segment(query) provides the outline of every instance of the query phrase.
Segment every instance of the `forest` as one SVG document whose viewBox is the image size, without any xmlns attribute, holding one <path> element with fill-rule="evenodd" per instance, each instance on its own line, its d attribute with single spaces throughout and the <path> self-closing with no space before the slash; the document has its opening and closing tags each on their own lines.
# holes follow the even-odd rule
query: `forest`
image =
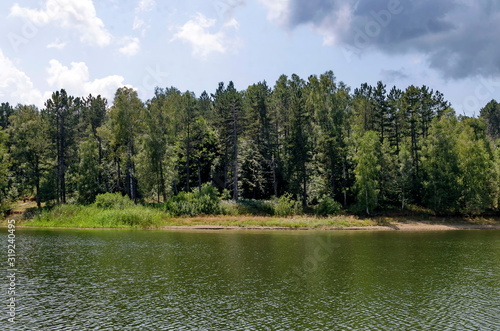
<svg viewBox="0 0 500 331">
<path fill-rule="evenodd" d="M 182 92 L 174 87 L 155 89 L 153 97 L 143 103 L 134 89 L 124 87 L 117 89 L 113 101 L 97 96 L 75 97 L 62 90 L 54 92 L 41 110 L 32 105 L 2 103 L 0 111 L 0 197 L 3 210 L 13 201 L 29 197 L 36 200 L 38 207 L 62 204 L 92 204 L 98 195 L 117 191 L 138 204 L 164 203 L 184 192 L 198 192 L 209 186 L 228 199 L 260 201 L 286 196 L 306 210 L 327 201 L 339 205 L 345 212 L 369 215 L 418 206 L 443 215 L 468 215 L 497 214 L 500 209 L 500 104 L 493 100 L 482 108 L 478 117 L 457 115 L 441 93 L 426 87 L 389 88 L 380 81 L 373 87 L 365 83 L 352 90 L 329 71 L 321 75 L 312 75 L 305 80 L 296 75 L 279 77 L 272 88 L 264 80 L 239 91 L 232 82 L 219 84 L 213 93 L 203 92 L 199 97 L 190 91 Z"/>
</svg>

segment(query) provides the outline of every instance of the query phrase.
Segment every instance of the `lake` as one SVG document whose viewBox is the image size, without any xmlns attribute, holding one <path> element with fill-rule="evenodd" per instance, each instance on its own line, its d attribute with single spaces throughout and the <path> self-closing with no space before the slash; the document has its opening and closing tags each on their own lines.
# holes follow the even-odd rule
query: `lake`
<svg viewBox="0 0 500 331">
<path fill-rule="evenodd" d="M 0 330 L 314 330 L 500 330 L 500 230 L 472 231 L 406 232 L 398 231 L 205 231 L 167 231 L 18 229 L 16 233 L 17 265 L 16 293 L 17 311 L 15 326 L 7 321 L 7 278 L 2 276 L 2 297 L 4 304 L 0 318 Z M 2 259 L 7 262 L 7 229 L 1 229 Z M 2 275 L 8 272 L 4 261 Z"/>
</svg>

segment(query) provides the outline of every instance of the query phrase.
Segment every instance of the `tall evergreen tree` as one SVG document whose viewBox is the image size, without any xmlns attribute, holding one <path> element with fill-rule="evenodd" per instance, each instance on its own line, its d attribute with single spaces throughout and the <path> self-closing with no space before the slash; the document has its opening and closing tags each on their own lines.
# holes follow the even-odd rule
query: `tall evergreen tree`
<svg viewBox="0 0 500 331">
<path fill-rule="evenodd" d="M 256 198 L 270 197 L 272 195 L 277 195 L 276 170 L 276 165 L 273 161 L 276 154 L 274 148 L 272 136 L 274 128 L 272 128 L 269 108 L 270 98 L 270 90 L 265 81 L 249 86 L 245 92 L 243 102 L 244 100 L 243 118 L 244 116 L 243 137 L 245 143 L 242 147 L 243 158 L 242 175 L 243 194 L 247 197 Z"/>
<path fill-rule="evenodd" d="M 290 133 L 287 140 L 288 160 L 287 158 L 290 179 L 291 191 L 301 198 L 303 206 L 307 206 L 307 196 L 309 176 L 308 168 L 312 150 L 312 133 L 311 116 L 305 104 L 306 99 L 304 94 L 305 82 L 299 76 L 294 74 L 289 81 L 290 95 Z"/>
<path fill-rule="evenodd" d="M 67 187 L 66 177 L 69 166 L 74 164 L 76 160 L 76 141 L 80 110 L 81 104 L 80 99 L 69 95 L 63 89 L 53 93 L 51 99 L 47 100 L 45 104 L 45 109 L 42 110 L 42 114 L 49 125 L 49 132 L 55 151 L 58 201 L 62 203 L 66 203 Z"/>
<path fill-rule="evenodd" d="M 238 160 L 239 146 L 239 140 L 242 130 L 242 126 L 240 122 L 242 111 L 242 94 L 236 90 L 231 80 L 226 88 L 221 82 L 213 96 L 214 102 L 214 109 L 218 120 L 217 124 L 220 134 L 222 150 L 222 166 L 223 188 L 231 188 L 233 200 L 238 200 L 239 196 L 239 188 L 238 184 L 239 178 L 239 164 Z"/>
<path fill-rule="evenodd" d="M 41 208 L 42 196 L 41 186 L 47 172 L 50 168 L 49 151 L 50 144 L 48 127 L 36 106 L 27 106 L 19 105 L 14 109 L 14 114 L 10 117 L 11 125 L 8 131 L 10 136 L 12 160 L 17 178 L 21 188 L 26 188 L 29 193 L 34 193 L 38 207 Z"/>
<path fill-rule="evenodd" d="M 316 165 L 317 172 L 315 182 L 319 181 L 322 188 L 317 189 L 316 194 L 318 198 L 323 195 L 327 195 L 341 200 L 343 197 L 345 205 L 345 191 L 346 141 L 348 129 L 349 109 L 350 98 L 348 89 L 341 81 L 337 87 L 336 79 L 332 71 L 328 71 L 319 77 L 319 79 L 315 76 L 310 76 L 307 88 L 307 107 L 311 110 L 313 118 L 314 140 L 314 158 L 319 164 Z"/>
<path fill-rule="evenodd" d="M 117 190 L 123 190 L 132 200 L 136 201 L 138 191 L 135 170 L 136 141 L 138 135 L 141 131 L 140 123 L 140 115 L 144 106 L 137 95 L 137 92 L 131 88 L 123 87 L 116 91 L 112 106 L 110 110 L 110 120 L 112 136 L 113 137 L 112 146 L 115 152 L 115 163 L 117 167 Z M 122 162 L 124 162 L 125 168 L 125 172 L 124 181 L 121 172 Z"/>
<path fill-rule="evenodd" d="M 0 108 L 0 130 L 5 129 L 9 126 L 10 122 L 9 118 L 14 112 L 14 110 L 12 106 L 7 102 L 8 103 L 1 103 Z"/>
<path fill-rule="evenodd" d="M 486 124 L 487 135 L 493 139 L 500 139 L 500 104 L 494 100 L 491 100 L 487 105 L 481 109 L 480 114 L 481 118 L 483 118 Z"/>
</svg>

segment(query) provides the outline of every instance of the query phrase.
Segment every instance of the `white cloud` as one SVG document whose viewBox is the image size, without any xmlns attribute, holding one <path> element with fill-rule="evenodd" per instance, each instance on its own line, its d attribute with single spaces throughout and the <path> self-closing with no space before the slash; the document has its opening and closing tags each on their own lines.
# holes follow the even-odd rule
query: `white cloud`
<svg viewBox="0 0 500 331">
<path fill-rule="evenodd" d="M 45 8 L 40 10 L 20 7 L 17 3 L 11 8 L 10 15 L 16 17 L 23 17 L 38 25 L 45 25 L 50 23 L 54 23 L 63 28 L 76 29 L 80 34 L 80 41 L 92 45 L 105 46 L 111 42 L 111 35 L 106 29 L 102 20 L 97 17 L 95 8 L 92 0 L 46 0 Z"/>
<path fill-rule="evenodd" d="M 136 11 L 144 12 L 151 11 L 154 7 L 156 5 L 156 1 L 154 0 L 139 0 L 139 2 L 136 8 Z"/>
<path fill-rule="evenodd" d="M 225 31 L 222 29 L 215 33 L 211 33 L 209 29 L 214 27 L 217 21 L 214 19 L 208 19 L 202 13 L 198 13 L 195 17 L 187 22 L 179 28 L 172 40 L 180 40 L 191 45 L 193 49 L 193 55 L 197 55 L 203 57 L 215 52 L 222 53 L 226 52 L 229 41 L 226 37 Z M 223 26 L 223 28 L 232 27 L 237 27 L 238 23 L 234 18 L 228 26 Z"/>
<path fill-rule="evenodd" d="M 47 45 L 46 47 L 50 49 L 53 48 L 60 50 L 65 49 L 63 48 L 67 45 L 65 44 L 67 43 L 59 41 L 59 39 L 57 39 L 57 40 Z"/>
<path fill-rule="evenodd" d="M 139 1 L 135 9 L 136 16 L 134 18 L 133 26 L 133 30 L 135 30 L 143 28 L 142 33 L 144 34 L 149 27 L 150 26 L 145 26 L 145 22 L 144 21 L 140 16 L 144 13 L 149 12 L 155 8 L 156 2 L 155 0 L 139 0 Z"/>
<path fill-rule="evenodd" d="M 287 19 L 289 15 L 289 8 L 290 0 L 258 0 L 265 6 L 268 11 L 268 19 L 271 21 L 280 25 L 286 24 Z"/>
<path fill-rule="evenodd" d="M 98 79 L 89 80 L 89 71 L 87 65 L 83 62 L 72 62 L 70 68 L 65 66 L 55 59 L 49 60 L 49 66 L 47 69 L 48 77 L 47 82 L 53 90 L 57 90 L 64 88 L 69 94 L 77 96 L 87 96 L 88 94 L 101 95 L 109 100 L 112 100 L 115 93 L 118 88 L 124 86 L 129 86 L 124 84 L 124 77 L 117 75 L 113 75 Z"/>
<path fill-rule="evenodd" d="M 234 18 L 232 18 L 230 19 L 224 23 L 224 27 L 229 28 L 239 29 L 240 26 L 238 21 Z"/>
<path fill-rule="evenodd" d="M 43 105 L 43 96 L 39 90 L 35 89 L 31 80 L 25 73 L 17 68 L 11 60 L 4 56 L 2 51 L 0 49 L 0 97 L 3 101 L 7 101 L 11 103 L 34 104 L 38 106 Z"/>
<path fill-rule="evenodd" d="M 135 30 L 139 29 L 144 26 L 144 21 L 141 19 L 137 17 L 134 18 L 133 26 L 133 30 Z"/>
<path fill-rule="evenodd" d="M 127 37 L 125 38 L 124 38 L 123 42 L 125 45 L 119 49 L 119 52 L 125 55 L 129 56 L 133 56 L 137 54 L 139 52 L 140 48 L 140 42 L 139 38 L 133 37 Z"/>
</svg>

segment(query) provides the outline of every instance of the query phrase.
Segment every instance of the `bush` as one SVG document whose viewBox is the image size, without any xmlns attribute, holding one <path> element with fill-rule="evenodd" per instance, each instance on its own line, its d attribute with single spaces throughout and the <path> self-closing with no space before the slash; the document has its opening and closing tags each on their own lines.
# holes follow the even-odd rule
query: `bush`
<svg viewBox="0 0 500 331">
<path fill-rule="evenodd" d="M 123 209 L 132 207 L 135 205 L 133 201 L 128 198 L 127 196 L 123 196 L 119 193 L 106 193 L 104 194 L 100 194 L 96 196 L 95 202 L 95 206 L 99 208 L 106 209 Z"/>
<path fill-rule="evenodd" d="M 262 200 L 241 200 L 237 202 L 237 206 L 238 214 L 242 215 L 246 214 L 247 215 L 261 215 L 259 216 L 274 215 L 274 209 L 272 204 L 270 201 Z"/>
<path fill-rule="evenodd" d="M 325 197 L 320 200 L 320 201 L 318 205 L 316 206 L 315 211 L 316 215 L 323 216 L 328 216 L 337 215 L 341 212 L 342 208 L 341 204 L 332 198 L 330 197 Z"/>
<path fill-rule="evenodd" d="M 219 203 L 218 190 L 212 186 L 208 185 L 203 185 L 200 190 L 196 190 L 193 192 L 181 192 L 177 195 L 169 199 L 164 205 L 164 209 L 172 215 L 177 216 L 194 216 L 202 214 L 210 215 L 219 214 L 221 209 Z"/>
<path fill-rule="evenodd" d="M 293 199 L 291 193 L 286 193 L 274 201 L 274 214 L 278 216 L 290 216 L 300 214 L 302 210 L 300 202 Z"/>
<path fill-rule="evenodd" d="M 238 204 L 236 201 L 230 200 L 221 200 L 220 203 L 220 214 L 227 215 L 239 215 Z"/>
</svg>

